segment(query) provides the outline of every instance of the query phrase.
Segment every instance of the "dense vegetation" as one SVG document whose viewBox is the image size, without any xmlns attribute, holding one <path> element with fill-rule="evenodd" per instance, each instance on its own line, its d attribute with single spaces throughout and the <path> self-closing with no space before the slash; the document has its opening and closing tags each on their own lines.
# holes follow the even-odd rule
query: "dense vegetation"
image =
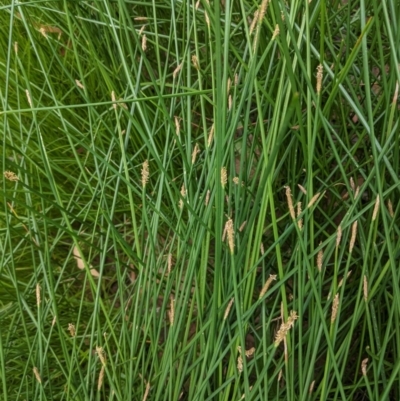
<svg viewBox="0 0 400 401">
<path fill-rule="evenodd" d="M 0 2 L 0 113 L 2 163 L 0 236 L 0 400 L 396 400 L 400 399 L 400 228 L 399 105 L 398 101 L 400 24 L 399 0 L 292 0 L 251 1 L 247 0 L 151 1 L 9 1 Z"/>
</svg>

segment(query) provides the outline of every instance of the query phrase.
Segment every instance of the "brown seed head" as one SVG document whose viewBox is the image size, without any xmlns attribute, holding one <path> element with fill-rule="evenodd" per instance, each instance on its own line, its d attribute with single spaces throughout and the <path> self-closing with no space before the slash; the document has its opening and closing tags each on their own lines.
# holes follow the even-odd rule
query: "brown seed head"
<svg viewBox="0 0 400 401">
<path fill-rule="evenodd" d="M 379 193 L 376 198 L 375 204 L 372 217 L 372 221 L 375 221 L 379 210 L 380 202 L 380 200 Z"/>
<path fill-rule="evenodd" d="M 39 307 L 41 303 L 41 288 L 39 283 L 37 283 L 36 288 L 36 293 L 37 307 Z"/>
<path fill-rule="evenodd" d="M 106 355 L 104 350 L 103 347 L 96 346 L 96 352 L 103 366 L 107 365 L 106 364 Z"/>
<path fill-rule="evenodd" d="M 39 372 L 37 367 L 33 367 L 33 372 L 37 381 L 41 384 L 42 382 L 42 380 Z"/>
<path fill-rule="evenodd" d="M 298 226 L 298 228 L 301 230 L 303 227 L 303 219 L 299 218 L 300 214 L 301 216 L 302 211 L 301 202 L 298 202 L 297 205 L 297 214 L 298 222 L 297 220 Z"/>
<path fill-rule="evenodd" d="M 102 387 L 104 379 L 105 367 L 106 366 L 102 365 L 99 375 L 98 382 L 97 390 L 98 390 L 99 392 Z"/>
<path fill-rule="evenodd" d="M 311 384 L 309 390 L 309 394 L 312 394 L 314 389 L 315 383 L 315 379 Z"/>
<path fill-rule="evenodd" d="M 227 183 L 227 171 L 226 167 L 222 167 L 221 170 L 221 184 L 224 189 Z"/>
<path fill-rule="evenodd" d="M 229 302 L 226 309 L 225 310 L 223 320 L 225 321 L 228 317 L 229 314 L 234 301 L 234 298 L 232 298 Z"/>
<path fill-rule="evenodd" d="M 76 78 L 75 82 L 78 87 L 82 89 L 85 89 L 84 85 L 78 80 Z"/>
<path fill-rule="evenodd" d="M 322 248 L 318 251 L 317 258 L 317 267 L 319 272 L 323 271 L 322 270 L 323 260 L 323 256 L 324 252 Z M 322 244 L 322 242 L 320 242 L 320 247 Z"/>
<path fill-rule="evenodd" d="M 337 293 L 334 298 L 332 305 L 331 320 L 332 325 L 335 322 L 337 315 L 339 304 L 339 294 Z"/>
<path fill-rule="evenodd" d="M 252 21 L 249 28 L 249 34 L 251 35 L 253 32 L 258 20 L 259 10 L 259 8 L 258 7 L 254 13 Z"/>
<path fill-rule="evenodd" d="M 76 335 L 76 330 L 75 325 L 74 325 L 71 323 L 68 324 L 68 329 L 70 333 L 71 337 L 75 337 Z"/>
<path fill-rule="evenodd" d="M 362 361 L 361 365 L 361 369 L 363 376 L 366 376 L 367 374 L 367 368 L 368 362 L 368 358 L 366 358 Z"/>
<path fill-rule="evenodd" d="M 277 36 L 278 36 L 280 32 L 279 26 L 280 25 L 276 24 L 271 40 L 275 40 Z"/>
<path fill-rule="evenodd" d="M 307 195 L 307 191 L 306 190 L 302 185 L 298 184 L 298 186 L 300 190 L 303 194 Z"/>
<path fill-rule="evenodd" d="M 272 275 L 270 274 L 269 278 L 268 278 L 263 287 L 260 293 L 259 298 L 259 299 L 263 298 L 263 297 L 266 293 L 271 285 L 273 281 L 275 281 L 277 277 L 277 275 Z"/>
<path fill-rule="evenodd" d="M 175 300 L 173 295 L 171 295 L 170 300 L 170 309 L 168 315 L 169 316 L 170 326 L 172 326 L 174 325 L 175 309 Z"/>
<path fill-rule="evenodd" d="M 229 218 L 225 225 L 227 234 L 228 242 L 231 254 L 233 254 L 234 250 L 234 231 L 233 222 L 231 218 Z"/>
<path fill-rule="evenodd" d="M 399 84 L 400 83 L 396 82 L 395 90 L 393 98 L 393 104 L 396 105 L 397 103 L 399 88 Z"/>
<path fill-rule="evenodd" d="M 196 55 L 192 55 L 192 62 L 193 66 L 197 69 L 195 70 L 198 70 L 199 72 L 200 68 L 198 59 Z"/>
<path fill-rule="evenodd" d="M 178 137 L 180 137 L 180 121 L 179 117 L 175 116 L 174 115 L 175 127 L 175 132 Z"/>
<path fill-rule="evenodd" d="M 143 400 L 141 401 L 146 401 L 148 397 L 150 389 L 150 382 L 147 382 L 146 385 L 145 392 L 143 398 Z"/>
<path fill-rule="evenodd" d="M 291 311 L 288 319 L 286 323 L 284 321 L 281 325 L 276 335 L 274 344 L 276 348 L 277 347 L 278 347 L 281 342 L 286 336 L 289 331 L 294 325 L 295 319 L 296 321 L 298 317 L 296 311 Z"/>
<path fill-rule="evenodd" d="M 115 109 L 117 109 L 117 104 L 115 103 L 116 99 L 115 93 L 113 90 L 111 93 L 111 98 L 112 102 L 114 102 L 112 107 Z"/>
<path fill-rule="evenodd" d="M 394 213 L 393 206 L 391 200 L 388 200 L 388 204 L 387 205 L 389 214 L 392 218 L 394 217 Z"/>
<path fill-rule="evenodd" d="M 182 68 L 183 63 L 180 63 L 175 69 L 173 72 L 173 78 L 175 81 L 176 77 Z"/>
<path fill-rule="evenodd" d="M 145 160 L 142 166 L 141 174 L 142 182 L 142 187 L 145 188 L 147 183 L 148 183 L 149 179 L 149 164 L 148 160 Z"/>
<path fill-rule="evenodd" d="M 172 269 L 172 255 L 170 252 L 168 255 L 168 259 L 167 270 L 168 274 L 170 274 Z"/>
<path fill-rule="evenodd" d="M 239 228 L 239 232 L 242 232 L 247 222 L 247 220 L 243 222 Z"/>
<path fill-rule="evenodd" d="M 239 355 L 237 361 L 237 368 L 240 375 L 243 371 L 243 360 L 241 355 Z"/>
<path fill-rule="evenodd" d="M 351 240 L 350 238 L 349 252 L 352 253 L 356 239 L 357 233 L 357 228 L 358 222 L 357 220 L 353 223 L 352 227 Z"/>
<path fill-rule="evenodd" d="M 367 302 L 368 300 L 368 281 L 366 275 L 364 275 L 363 281 L 363 285 L 364 301 Z"/>
<path fill-rule="evenodd" d="M 316 201 L 317 201 L 321 194 L 319 193 L 315 194 L 311 199 L 310 202 L 309 202 L 307 207 L 309 208 L 314 205 Z"/>
<path fill-rule="evenodd" d="M 6 179 L 10 181 L 18 181 L 19 179 L 19 178 L 14 172 L 10 171 L 4 171 L 4 173 L 3 174 Z"/>
<path fill-rule="evenodd" d="M 197 155 L 200 151 L 199 146 L 196 142 L 194 149 L 192 153 L 192 166 L 195 163 Z"/>
<path fill-rule="evenodd" d="M 285 192 L 287 200 L 287 202 L 290 214 L 293 220 L 297 219 L 296 218 L 294 209 L 293 204 L 292 198 L 291 191 L 290 187 L 286 186 L 285 189 L 286 190 Z"/>
<path fill-rule="evenodd" d="M 142 37 L 142 48 L 143 52 L 146 52 L 147 48 L 147 38 L 145 34 Z"/>
<path fill-rule="evenodd" d="M 210 147 L 211 144 L 213 140 L 214 134 L 214 122 L 212 125 L 209 133 L 207 146 Z"/>
<path fill-rule="evenodd" d="M 210 196 L 210 190 L 207 190 L 205 201 L 205 205 L 207 206 L 209 202 Z"/>
<path fill-rule="evenodd" d="M 342 236 L 342 231 L 341 224 L 340 224 L 337 229 L 336 242 L 336 247 L 337 249 L 340 244 Z"/>
<path fill-rule="evenodd" d="M 323 68 L 322 64 L 319 64 L 317 68 L 317 77 L 316 90 L 318 95 L 320 94 L 322 85 L 323 73 Z"/>
<path fill-rule="evenodd" d="M 28 103 L 31 108 L 32 106 L 32 102 L 29 90 L 27 88 L 25 91 Z"/>
</svg>

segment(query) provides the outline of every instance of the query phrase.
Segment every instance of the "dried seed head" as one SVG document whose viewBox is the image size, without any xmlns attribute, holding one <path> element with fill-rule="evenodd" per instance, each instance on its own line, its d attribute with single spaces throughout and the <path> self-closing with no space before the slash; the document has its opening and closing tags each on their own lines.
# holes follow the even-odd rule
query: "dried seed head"
<svg viewBox="0 0 400 401">
<path fill-rule="evenodd" d="M 198 59 L 196 55 L 192 55 L 192 62 L 193 66 L 197 69 L 195 70 L 198 70 L 199 72 L 200 68 Z"/>
<path fill-rule="evenodd" d="M 239 232 L 242 232 L 247 222 L 247 220 L 243 222 L 239 228 Z"/>
<path fill-rule="evenodd" d="M 41 288 L 39 283 L 37 283 L 36 286 L 36 293 L 37 307 L 39 307 L 41 303 Z"/>
<path fill-rule="evenodd" d="M 14 50 L 17 55 L 18 52 L 18 42 L 14 42 Z"/>
<path fill-rule="evenodd" d="M 321 194 L 319 193 L 315 194 L 311 199 L 310 202 L 309 202 L 307 207 L 309 208 L 314 205 L 316 201 L 317 201 Z"/>
<path fill-rule="evenodd" d="M 236 186 L 237 185 L 239 184 L 239 177 L 236 176 L 235 178 L 234 176 L 232 180 Z"/>
<path fill-rule="evenodd" d="M 280 32 L 279 26 L 280 25 L 276 24 L 272 37 L 271 41 L 272 40 L 275 40 L 277 36 L 278 36 Z"/>
<path fill-rule="evenodd" d="M 337 229 L 336 242 L 336 247 L 337 249 L 340 244 L 342 236 L 342 231 L 341 224 L 340 224 Z"/>
<path fill-rule="evenodd" d="M 337 293 L 334 298 L 332 305 L 331 320 L 332 325 L 335 322 L 337 315 L 339 304 L 339 294 Z"/>
<path fill-rule="evenodd" d="M 281 369 L 278 374 L 278 379 L 277 377 L 278 382 L 278 384 L 281 380 L 283 376 L 283 370 Z"/>
<path fill-rule="evenodd" d="M 183 63 L 180 63 L 175 69 L 173 72 L 173 78 L 175 81 L 176 77 L 182 68 Z"/>
<path fill-rule="evenodd" d="M 357 199 L 358 196 L 360 191 L 360 187 L 358 185 L 355 191 L 354 198 L 355 199 Z"/>
<path fill-rule="evenodd" d="M 239 77 L 237 73 L 235 73 L 234 79 L 234 83 L 236 87 L 237 86 L 239 81 Z"/>
<path fill-rule="evenodd" d="M 78 87 L 82 89 L 85 89 L 84 85 L 78 80 L 76 78 L 75 82 Z"/>
<path fill-rule="evenodd" d="M 250 36 L 252 34 L 257 23 L 258 19 L 259 12 L 259 8 L 258 7 L 254 13 L 252 21 L 250 25 L 249 32 Z"/>
<path fill-rule="evenodd" d="M 298 186 L 300 190 L 303 194 L 307 195 L 307 191 L 306 190 L 302 185 L 298 184 Z"/>
<path fill-rule="evenodd" d="M 210 27 L 210 22 L 209 17 L 207 11 L 205 11 L 204 14 L 206 23 L 208 27 L 209 29 Z"/>
<path fill-rule="evenodd" d="M 205 201 L 205 205 L 207 206 L 209 202 L 210 196 L 210 190 L 207 190 Z"/>
<path fill-rule="evenodd" d="M 51 326 L 53 327 L 55 324 L 57 320 L 57 318 L 55 315 L 52 320 Z"/>
<path fill-rule="evenodd" d="M 362 361 L 361 365 L 361 369 L 363 376 L 366 376 L 367 374 L 367 368 L 368 362 L 368 358 L 366 358 Z"/>
<path fill-rule="evenodd" d="M 185 198 L 187 193 L 186 190 L 184 183 L 181 188 L 180 195 L 181 193 L 182 198 Z M 183 206 L 183 199 L 180 199 L 179 202 L 179 206 L 182 210 Z"/>
<path fill-rule="evenodd" d="M 115 103 L 116 99 L 115 93 L 113 90 L 111 93 L 111 99 L 113 103 L 113 106 L 111 106 L 115 109 L 117 109 L 117 104 Z"/>
<path fill-rule="evenodd" d="M 338 289 L 342 286 L 344 281 L 344 276 L 340 281 L 338 285 Z M 346 278 L 346 279 L 350 276 L 352 271 L 351 270 L 347 273 Z"/>
<path fill-rule="evenodd" d="M 211 144 L 213 139 L 214 133 L 214 122 L 211 127 L 210 132 L 208 138 L 208 142 L 207 144 L 209 148 Z"/>
<path fill-rule="evenodd" d="M 196 4 L 195 5 L 195 10 L 197 11 L 200 5 L 200 0 L 197 0 Z"/>
<path fill-rule="evenodd" d="M 145 188 L 147 183 L 148 183 L 149 179 L 149 163 L 146 159 L 142 165 L 141 175 L 142 181 L 142 187 Z"/>
<path fill-rule="evenodd" d="M 288 332 L 294 325 L 295 319 L 296 321 L 298 317 L 296 311 L 291 311 L 287 321 L 286 324 L 284 321 L 281 325 L 276 335 L 274 344 L 277 348 L 281 342 L 281 341 L 285 339 Z"/>
<path fill-rule="evenodd" d="M 379 193 L 376 198 L 375 204 L 372 217 L 372 221 L 375 221 L 379 210 L 380 202 L 380 200 Z"/>
<path fill-rule="evenodd" d="M 317 77 L 316 90 L 318 95 L 320 94 L 322 85 L 323 73 L 323 68 L 322 64 L 319 64 L 317 68 Z"/>
<path fill-rule="evenodd" d="M 128 107 L 125 102 L 124 104 L 122 101 L 124 99 L 120 98 L 117 100 L 119 101 L 118 106 L 119 106 L 125 109 L 126 110 L 128 110 Z M 120 134 L 124 135 L 126 131 L 124 130 L 120 132 L 122 133 Z"/>
<path fill-rule="evenodd" d="M 273 281 L 275 281 L 277 277 L 277 275 L 272 275 L 270 274 L 269 278 L 268 278 L 263 287 L 260 293 L 259 298 L 259 299 L 263 298 L 263 297 L 266 293 L 271 285 Z"/>
<path fill-rule="evenodd" d="M 171 295 L 170 300 L 170 309 L 168 315 L 169 316 L 170 326 L 172 326 L 174 325 L 175 309 L 175 300 L 173 295 Z"/>
<path fill-rule="evenodd" d="M 237 361 L 237 368 L 240 375 L 243 371 L 243 360 L 241 355 L 239 355 Z"/>
<path fill-rule="evenodd" d="M 227 183 L 227 171 L 226 167 L 222 167 L 221 170 L 221 184 L 224 189 Z"/>
<path fill-rule="evenodd" d="M 364 275 L 363 282 L 363 289 L 364 301 L 367 302 L 368 300 L 368 281 L 366 275 Z"/>
<path fill-rule="evenodd" d="M 387 205 L 389 214 L 392 218 L 394 217 L 394 213 L 393 206 L 391 200 L 388 200 L 388 204 Z"/>
<path fill-rule="evenodd" d="M 231 85 L 231 81 L 230 77 L 228 77 L 227 82 L 227 91 L 228 95 L 230 93 Z"/>
<path fill-rule="evenodd" d="M 225 321 L 228 317 L 229 314 L 234 301 L 234 298 L 232 298 L 229 302 L 226 309 L 225 310 L 223 320 Z"/>
<path fill-rule="evenodd" d="M 393 98 L 393 104 L 396 105 L 397 103 L 399 88 L 399 84 L 400 83 L 396 82 L 395 90 Z"/>
<path fill-rule="evenodd" d="M 102 387 L 104 379 L 105 367 L 106 366 L 102 365 L 99 375 L 98 381 L 98 385 L 97 388 L 99 392 Z"/>
<path fill-rule="evenodd" d="M 352 253 L 356 239 L 357 233 L 357 228 L 358 222 L 357 220 L 353 223 L 352 228 L 352 230 L 350 242 L 349 249 L 350 254 Z"/>
<path fill-rule="evenodd" d="M 297 205 L 297 209 L 298 227 L 300 231 L 303 227 L 303 219 L 299 218 L 299 217 L 301 214 L 302 213 L 301 202 L 298 202 Z"/>
<path fill-rule="evenodd" d="M 225 227 L 227 234 L 228 243 L 230 250 L 231 254 L 233 254 L 234 250 L 234 231 L 233 222 L 231 218 L 230 217 L 226 223 Z"/>
<path fill-rule="evenodd" d="M 71 323 L 68 324 L 68 329 L 70 333 L 71 337 L 75 337 L 76 335 L 76 330 L 75 325 L 74 325 Z"/>
<path fill-rule="evenodd" d="M 228 98 L 228 110 L 231 110 L 233 101 L 232 100 L 232 95 L 229 95 Z"/>
<path fill-rule="evenodd" d="M 138 16 L 140 17 L 135 17 L 134 20 L 137 21 L 147 21 L 148 19 L 147 17 L 143 16 Z"/>
<path fill-rule="evenodd" d="M 192 153 L 192 166 L 195 163 L 197 155 L 200 151 L 199 146 L 196 142 L 194 149 Z"/>
<path fill-rule="evenodd" d="M 309 394 L 312 394 L 314 389 L 315 384 L 315 380 L 313 380 L 310 386 L 309 390 Z"/>
<path fill-rule="evenodd" d="M 350 179 L 350 186 L 354 193 L 355 189 L 355 185 L 354 180 L 351 176 Z"/>
<path fill-rule="evenodd" d="M 142 48 L 143 52 L 146 52 L 147 48 L 147 38 L 145 34 L 142 37 Z"/>
<path fill-rule="evenodd" d="M 10 171 L 4 171 L 4 173 L 3 174 L 6 179 L 10 181 L 18 181 L 19 179 L 19 178 L 14 172 Z"/>
<path fill-rule="evenodd" d="M 178 137 L 180 137 L 180 121 L 179 117 L 175 116 L 174 115 L 175 127 L 175 132 Z"/>
<path fill-rule="evenodd" d="M 323 256 L 324 252 L 322 247 L 318 252 L 317 257 L 317 267 L 319 272 L 322 272 L 323 258 Z M 322 244 L 322 242 L 320 242 L 320 247 Z"/>
<path fill-rule="evenodd" d="M 294 220 L 296 219 L 295 212 L 294 210 L 292 198 L 291 191 L 290 187 L 286 186 L 285 185 L 286 192 L 285 190 L 288 205 L 289 211 L 292 218 Z"/>
<path fill-rule="evenodd" d="M 104 350 L 103 347 L 96 346 L 96 352 L 103 366 L 107 365 L 106 364 L 106 355 Z"/>
<path fill-rule="evenodd" d="M 255 347 L 253 347 L 245 351 L 246 358 L 247 356 L 248 358 L 254 355 L 255 351 Z"/>
<path fill-rule="evenodd" d="M 32 102 L 29 90 L 27 88 L 25 91 L 28 103 L 30 107 L 34 107 L 32 105 Z"/>
<path fill-rule="evenodd" d="M 37 381 L 41 384 L 42 382 L 42 380 L 37 367 L 34 367 L 33 370 L 33 372 Z"/>
<path fill-rule="evenodd" d="M 146 401 L 148 397 L 150 389 L 150 382 L 147 382 L 146 385 L 145 392 L 143 398 L 143 400 L 141 401 Z"/>
<path fill-rule="evenodd" d="M 264 255 L 265 251 L 264 252 L 264 247 L 263 243 L 260 243 L 260 251 L 261 255 Z"/>
<path fill-rule="evenodd" d="M 263 0 L 261 4 L 260 9 L 258 16 L 258 23 L 261 24 L 264 18 L 267 8 L 269 1 L 270 0 Z"/>
<path fill-rule="evenodd" d="M 170 252 L 168 255 L 168 259 L 167 270 L 168 274 L 170 274 L 172 270 L 172 255 Z"/>
<path fill-rule="evenodd" d="M 143 33 L 146 26 L 147 25 L 143 25 L 139 31 L 138 36 L 142 36 Z"/>
</svg>

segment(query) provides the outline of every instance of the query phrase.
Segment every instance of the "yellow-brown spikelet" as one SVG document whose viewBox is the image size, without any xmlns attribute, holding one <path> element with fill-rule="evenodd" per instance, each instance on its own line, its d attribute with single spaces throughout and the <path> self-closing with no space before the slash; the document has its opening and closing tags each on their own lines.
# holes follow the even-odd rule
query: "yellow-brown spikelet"
<svg viewBox="0 0 400 401">
<path fill-rule="evenodd" d="M 324 252 L 322 246 L 321 248 L 318 252 L 317 257 L 317 267 L 319 272 L 323 271 L 322 270 L 323 260 L 323 256 Z M 322 242 L 320 242 L 320 247 L 322 244 Z"/>
<path fill-rule="evenodd" d="M 366 275 L 364 275 L 363 280 L 363 289 L 364 301 L 367 302 L 368 300 L 368 281 Z"/>
<path fill-rule="evenodd" d="M 138 35 L 139 37 L 142 36 L 143 33 L 146 26 L 147 25 L 143 25 L 139 31 Z"/>
<path fill-rule="evenodd" d="M 231 218 L 230 217 L 226 223 L 226 227 L 228 243 L 230 250 L 231 254 L 233 254 L 234 250 L 234 231 L 233 222 Z"/>
<path fill-rule="evenodd" d="M 234 302 L 234 298 L 231 298 L 231 299 L 228 304 L 225 310 L 223 320 L 225 321 L 228 317 L 232 306 Z"/>
<path fill-rule="evenodd" d="M 292 196 L 291 194 L 291 190 L 289 186 L 285 186 L 285 192 L 287 200 L 287 202 L 290 214 L 293 220 L 297 219 L 296 218 L 294 209 L 293 204 Z"/>
<path fill-rule="evenodd" d="M 197 0 L 196 4 L 195 5 L 195 10 L 197 11 L 200 5 L 200 0 Z"/>
<path fill-rule="evenodd" d="M 247 220 L 243 222 L 239 228 L 239 232 L 242 232 L 244 228 L 247 223 Z"/>
<path fill-rule="evenodd" d="M 77 79 L 76 78 L 75 82 L 77 86 L 81 89 L 85 89 L 84 85 Z"/>
<path fill-rule="evenodd" d="M 143 398 L 143 400 L 141 401 L 146 401 L 148 397 L 150 389 L 150 384 L 149 380 L 146 384 L 145 392 Z"/>
<path fill-rule="evenodd" d="M 148 160 L 145 160 L 142 165 L 141 175 L 142 187 L 145 188 L 147 183 L 148 183 L 150 174 L 149 173 L 149 164 Z"/>
<path fill-rule="evenodd" d="M 210 22 L 209 17 L 207 11 L 205 11 L 204 14 L 206 23 L 208 28 L 210 28 Z"/>
<path fill-rule="evenodd" d="M 247 350 L 245 350 L 245 353 L 246 357 L 250 358 L 250 357 L 254 355 L 255 351 L 255 347 L 253 347 Z"/>
<path fill-rule="evenodd" d="M 232 95 L 229 95 L 228 98 L 228 110 L 231 110 L 233 101 L 232 100 Z"/>
<path fill-rule="evenodd" d="M 353 192 L 354 192 L 356 188 L 355 187 L 355 183 L 353 177 L 350 177 L 350 186 Z"/>
<path fill-rule="evenodd" d="M 170 323 L 170 326 L 172 326 L 174 325 L 175 315 L 175 299 L 173 295 L 171 295 L 170 300 L 170 309 L 168 314 Z"/>
<path fill-rule="evenodd" d="M 261 24 L 265 16 L 265 15 L 269 1 L 270 0 L 263 0 L 261 4 L 258 16 L 258 23 Z"/>
<path fill-rule="evenodd" d="M 372 217 L 372 221 L 375 221 L 379 210 L 380 202 L 380 200 L 379 193 L 376 198 L 376 199 L 375 203 Z"/>
<path fill-rule="evenodd" d="M 314 205 L 320 196 L 322 194 L 318 193 L 313 196 L 308 204 L 307 208 L 309 208 Z"/>
<path fill-rule="evenodd" d="M 333 300 L 332 307 L 331 317 L 331 321 L 332 325 L 334 323 L 336 319 L 339 306 L 339 294 L 337 293 L 334 298 Z"/>
<path fill-rule="evenodd" d="M 36 286 L 36 295 L 37 307 L 39 307 L 41 303 L 41 288 L 39 283 L 37 283 Z"/>
<path fill-rule="evenodd" d="M 361 187 L 357 186 L 355 191 L 354 198 L 355 199 L 357 199 L 358 196 L 360 191 L 360 188 Z"/>
<path fill-rule="evenodd" d="M 200 151 L 199 146 L 196 142 L 194 149 L 192 153 L 192 166 L 195 162 L 197 157 L 197 155 Z"/>
<path fill-rule="evenodd" d="M 274 343 L 275 347 L 278 347 L 281 342 L 286 336 L 289 331 L 294 325 L 295 319 L 296 321 L 298 317 L 296 311 L 291 311 L 287 321 L 282 323 L 276 335 Z"/>
<path fill-rule="evenodd" d="M 316 90 L 318 95 L 320 94 L 322 86 L 323 74 L 323 68 L 322 64 L 319 64 L 317 68 L 317 77 Z"/>
<path fill-rule="evenodd" d="M 175 127 L 175 132 L 178 137 L 180 137 L 180 121 L 179 117 L 175 116 L 174 115 Z"/>
<path fill-rule="evenodd" d="M 235 73 L 234 79 L 234 83 L 236 87 L 237 86 L 239 81 L 239 77 L 237 73 Z"/>
<path fill-rule="evenodd" d="M 399 84 L 400 83 L 396 82 L 395 90 L 393 98 L 393 104 L 396 105 L 397 103 L 399 88 Z"/>
<path fill-rule="evenodd" d="M 55 315 L 52 320 L 51 326 L 53 327 L 55 324 L 57 320 L 57 318 Z"/>
<path fill-rule="evenodd" d="M 176 77 L 181 70 L 182 68 L 183 63 L 180 63 L 175 69 L 173 72 L 173 78 L 175 81 Z"/>
<path fill-rule="evenodd" d="M 141 42 L 143 52 L 146 52 L 147 48 L 147 38 L 145 34 L 142 37 L 142 44 Z"/>
<path fill-rule="evenodd" d="M 227 182 L 227 171 L 226 167 L 222 167 L 221 170 L 221 184 L 223 188 L 226 186 Z"/>
<path fill-rule="evenodd" d="M 336 247 L 337 249 L 340 244 L 342 236 L 342 231 L 341 224 L 340 224 L 337 229 L 336 242 Z"/>
<path fill-rule="evenodd" d="M 106 364 L 106 355 L 104 350 L 103 347 L 96 346 L 96 352 L 100 360 L 102 365 L 105 366 Z"/>
<path fill-rule="evenodd" d="M 236 186 L 237 185 L 239 184 L 239 177 L 235 176 L 235 178 L 234 176 L 232 180 Z"/>
<path fill-rule="evenodd" d="M 207 190 L 205 201 L 205 205 L 207 206 L 209 202 L 210 196 L 210 190 Z"/>
<path fill-rule="evenodd" d="M 37 381 L 41 384 L 42 382 L 42 380 L 39 372 L 37 367 L 33 367 L 33 372 Z"/>
<path fill-rule="evenodd" d="M 239 355 L 237 361 L 237 368 L 240 375 L 243 371 L 243 360 L 241 355 Z"/>
<path fill-rule="evenodd" d="M 277 36 L 278 36 L 280 32 L 279 26 L 280 25 L 276 24 L 274 31 L 272 35 L 272 36 L 271 40 L 275 40 Z"/>
<path fill-rule="evenodd" d="M 19 179 L 19 178 L 14 172 L 10 171 L 7 170 L 6 172 L 5 170 L 3 174 L 6 179 L 10 181 L 18 181 Z"/>
<path fill-rule="evenodd" d="M 76 330 L 75 325 L 74 325 L 71 323 L 68 324 L 68 329 L 70 333 L 71 337 L 75 337 L 76 335 Z"/>
<path fill-rule="evenodd" d="M 140 17 L 135 17 L 134 20 L 137 21 L 147 21 L 148 19 L 147 17 L 143 16 L 138 16 Z"/>
<path fill-rule="evenodd" d="M 211 144 L 213 140 L 214 134 L 214 123 L 213 123 L 210 130 L 208 138 L 207 146 L 210 147 Z"/>
<path fill-rule="evenodd" d="M 338 285 L 338 289 L 342 286 L 344 281 L 344 276 L 340 281 Z M 351 275 L 352 271 L 351 270 L 347 273 L 346 278 L 346 279 Z"/>
<path fill-rule="evenodd" d="M 32 102 L 29 90 L 27 88 L 25 91 L 28 103 L 31 108 L 32 106 Z"/>
<path fill-rule="evenodd" d="M 283 376 L 283 370 L 281 369 L 278 374 L 278 379 L 277 377 L 278 382 L 278 384 L 281 380 Z"/>
<path fill-rule="evenodd" d="M 302 185 L 298 184 L 298 186 L 300 190 L 303 194 L 307 195 L 307 191 L 306 190 Z"/>
<path fill-rule="evenodd" d="M 14 42 L 14 50 L 17 55 L 18 52 L 18 42 Z"/>
<path fill-rule="evenodd" d="M 299 218 L 300 214 L 301 216 L 302 211 L 301 202 L 298 202 L 297 205 L 297 214 L 298 222 L 297 220 L 298 226 L 298 228 L 301 230 L 303 227 L 303 219 Z"/>
<path fill-rule="evenodd" d="M 351 235 L 350 243 L 349 248 L 349 252 L 352 253 L 356 239 L 357 233 L 357 228 L 358 222 L 357 220 L 352 224 Z"/>
<path fill-rule="evenodd" d="M 313 380 L 310 386 L 309 390 L 309 394 L 312 394 L 314 389 L 315 384 L 315 380 Z"/>
<path fill-rule="evenodd" d="M 394 217 L 394 213 L 393 206 L 391 200 L 388 200 L 388 204 L 387 205 L 389 214 L 391 217 L 392 218 Z"/>
<path fill-rule="evenodd" d="M 364 358 L 366 359 L 363 359 L 361 365 L 361 369 L 363 376 L 366 376 L 367 374 L 368 358 Z"/>
<path fill-rule="evenodd" d="M 184 183 L 181 188 L 180 195 L 181 193 L 182 198 L 185 198 L 186 196 L 186 189 Z M 179 202 L 179 206 L 182 210 L 183 206 L 183 199 L 180 199 Z"/>
<path fill-rule="evenodd" d="M 249 34 L 251 35 L 253 32 L 258 20 L 259 9 L 258 7 L 254 13 L 252 21 L 249 28 Z"/>
<path fill-rule="evenodd" d="M 199 71 L 200 69 L 200 67 L 198 59 L 196 55 L 192 55 L 192 63 L 195 68 L 195 69 Z"/>
<path fill-rule="evenodd" d="M 260 243 L 260 251 L 261 255 L 264 255 L 265 252 L 263 243 Z"/>
<path fill-rule="evenodd" d="M 102 365 L 99 375 L 97 389 L 99 392 L 102 387 L 104 379 L 105 367 L 106 366 Z"/>
<path fill-rule="evenodd" d="M 168 274 L 170 274 L 172 269 L 172 255 L 170 252 L 168 255 L 167 271 Z"/>
<path fill-rule="evenodd" d="M 260 293 L 259 298 L 259 299 L 263 298 L 263 297 L 266 293 L 271 285 L 273 281 L 275 281 L 277 277 L 277 275 L 272 275 L 270 274 L 269 278 L 268 278 L 263 287 Z"/>
<path fill-rule="evenodd" d="M 115 93 L 113 90 L 111 93 L 111 99 L 113 103 L 112 106 L 115 109 L 117 109 L 117 104 L 115 103 L 116 99 Z"/>
</svg>

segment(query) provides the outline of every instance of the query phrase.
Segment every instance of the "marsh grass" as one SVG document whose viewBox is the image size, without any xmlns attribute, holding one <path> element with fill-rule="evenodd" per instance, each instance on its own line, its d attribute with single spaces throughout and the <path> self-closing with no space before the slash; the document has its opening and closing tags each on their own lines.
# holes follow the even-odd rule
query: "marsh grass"
<svg viewBox="0 0 400 401">
<path fill-rule="evenodd" d="M 398 1 L 244 1 L 134 2 L 120 1 L 58 1 L 4 2 L 0 7 L 0 84 L 2 144 L 0 303 L 0 400 L 267 400 L 392 400 L 400 398 L 399 179 L 399 149 L 398 58 L 400 5 Z"/>
</svg>

